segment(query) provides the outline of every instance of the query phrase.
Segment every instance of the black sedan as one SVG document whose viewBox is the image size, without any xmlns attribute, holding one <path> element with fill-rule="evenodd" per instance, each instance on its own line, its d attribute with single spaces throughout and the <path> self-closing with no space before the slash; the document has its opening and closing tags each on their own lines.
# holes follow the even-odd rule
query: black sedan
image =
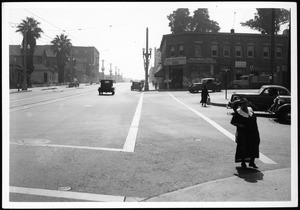
<svg viewBox="0 0 300 210">
<path fill-rule="evenodd" d="M 276 116 L 279 120 L 280 121 L 286 123 L 290 123 L 291 121 L 291 96 L 277 96 L 274 100 L 273 104 L 272 105 L 268 111 L 272 114 Z"/>
<path fill-rule="evenodd" d="M 286 88 L 282 86 L 276 85 L 265 85 L 261 87 L 257 93 L 236 93 L 232 94 L 231 98 L 228 104 L 228 107 L 233 108 L 234 108 L 234 101 L 239 100 L 237 99 L 245 98 L 250 102 L 250 106 L 252 107 L 254 111 L 266 111 L 270 108 L 273 103 L 275 98 L 279 95 L 290 96 L 290 91 Z"/>
<path fill-rule="evenodd" d="M 190 85 L 188 89 L 190 93 L 197 93 L 202 90 L 204 85 L 205 85 L 208 90 L 212 90 L 214 92 L 216 91 L 220 92 L 221 90 L 221 83 L 215 80 L 215 78 L 203 78 L 200 83 L 194 83 Z"/>
</svg>

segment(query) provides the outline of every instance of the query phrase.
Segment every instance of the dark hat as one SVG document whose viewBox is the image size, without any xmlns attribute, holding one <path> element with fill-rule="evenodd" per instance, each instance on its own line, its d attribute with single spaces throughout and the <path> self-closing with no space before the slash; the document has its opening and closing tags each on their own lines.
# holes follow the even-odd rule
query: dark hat
<svg viewBox="0 0 300 210">
<path fill-rule="evenodd" d="M 242 104 L 249 103 L 249 102 L 246 98 L 242 98 L 239 102 L 239 104 Z"/>
</svg>

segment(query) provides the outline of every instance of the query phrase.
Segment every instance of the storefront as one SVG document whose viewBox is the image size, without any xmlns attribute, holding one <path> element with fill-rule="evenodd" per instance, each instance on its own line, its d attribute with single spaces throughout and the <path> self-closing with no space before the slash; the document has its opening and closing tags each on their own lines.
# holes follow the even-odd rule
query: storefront
<svg viewBox="0 0 300 210">
<path fill-rule="evenodd" d="M 188 58 L 187 63 L 188 63 L 189 75 L 189 80 L 192 82 L 200 82 L 201 79 L 211 77 L 215 77 L 217 74 L 218 73 L 217 68 L 217 62 L 215 59 L 211 58 Z"/>
<path fill-rule="evenodd" d="M 186 70 L 185 71 L 186 61 L 186 57 L 169 57 L 171 58 L 166 58 L 164 62 L 165 73 L 164 82 L 164 88 L 171 89 L 179 89 L 183 88 L 184 81 L 187 79 Z"/>
</svg>

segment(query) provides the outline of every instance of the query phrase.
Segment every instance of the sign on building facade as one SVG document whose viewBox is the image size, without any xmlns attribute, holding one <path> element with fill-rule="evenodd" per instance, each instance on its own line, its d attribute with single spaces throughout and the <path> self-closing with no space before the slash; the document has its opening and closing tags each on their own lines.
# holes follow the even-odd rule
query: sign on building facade
<svg viewBox="0 0 300 210">
<path fill-rule="evenodd" d="M 166 58 L 164 62 L 165 67 L 166 66 L 175 65 L 185 65 L 186 63 L 186 57 L 172 57 L 170 58 Z"/>
</svg>

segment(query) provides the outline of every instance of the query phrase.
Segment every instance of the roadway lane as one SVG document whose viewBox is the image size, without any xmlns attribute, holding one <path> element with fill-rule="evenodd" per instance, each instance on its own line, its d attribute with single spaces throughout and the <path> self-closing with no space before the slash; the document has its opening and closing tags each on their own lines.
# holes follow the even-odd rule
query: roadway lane
<svg viewBox="0 0 300 210">
<path fill-rule="evenodd" d="M 70 187 L 72 192 L 91 194 L 132 197 L 147 198 L 213 180 L 226 178 L 238 175 L 238 164 L 234 163 L 235 143 L 205 120 L 174 99 L 174 97 L 217 123 L 233 135 L 236 129 L 228 123 L 231 117 L 224 108 L 211 106 L 204 108 L 199 105 L 200 96 L 186 92 L 158 92 L 154 91 L 144 92 L 130 91 L 130 84 L 118 84 L 115 96 L 108 95 L 98 96 L 97 91 L 31 109 L 11 113 L 11 135 L 10 140 L 14 142 L 24 139 L 43 139 L 51 141 L 45 144 L 66 145 L 73 145 L 79 147 L 49 147 L 26 144 L 10 144 L 10 185 L 18 189 L 29 188 L 56 190 L 60 187 Z M 259 171 L 290 167 L 289 145 L 286 141 L 288 137 L 281 138 L 289 133 L 285 126 L 273 124 L 272 122 L 259 119 L 262 133 L 269 132 L 273 125 L 285 132 L 274 138 L 272 146 L 262 145 L 261 150 L 268 156 L 275 160 L 279 164 L 266 164 L 258 161 Z M 100 147 L 121 149 L 124 144 L 132 122 L 135 116 L 137 106 L 142 96 L 143 97 L 136 141 L 134 152 L 86 149 Z M 19 201 L 29 198 L 12 196 Z"/>
</svg>

